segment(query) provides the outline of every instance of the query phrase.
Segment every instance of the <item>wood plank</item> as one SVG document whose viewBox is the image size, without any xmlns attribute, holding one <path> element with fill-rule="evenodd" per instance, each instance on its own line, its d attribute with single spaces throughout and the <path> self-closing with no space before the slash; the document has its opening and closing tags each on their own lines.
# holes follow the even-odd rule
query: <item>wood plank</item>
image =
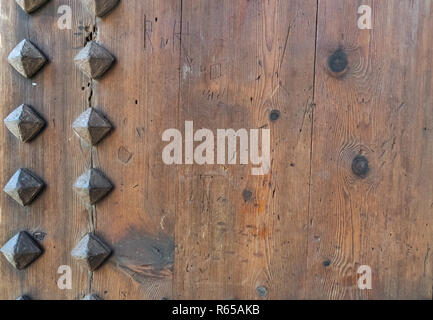
<svg viewBox="0 0 433 320">
<path fill-rule="evenodd" d="M 176 226 L 175 298 L 188 299 L 217 299 L 301 298 L 305 295 L 306 259 L 309 175 L 310 171 L 311 111 L 314 64 L 316 1 L 202 1 L 184 0 L 182 8 L 181 99 L 178 129 L 184 132 L 185 121 L 193 121 L 195 129 L 208 128 L 216 133 L 217 129 L 248 129 L 271 128 L 271 171 L 263 176 L 251 176 L 251 166 L 231 165 L 189 165 L 179 168 L 180 174 Z M 280 118 L 273 122 L 269 118 L 273 109 L 280 111 Z"/>
<path fill-rule="evenodd" d="M 96 207 L 96 230 L 115 250 L 107 265 L 94 273 L 93 289 L 105 299 L 159 299 L 172 297 L 172 281 L 173 277 L 175 208 L 177 195 L 176 185 L 173 181 L 177 168 L 166 166 L 162 161 L 161 155 L 164 143 L 161 138 L 164 130 L 176 126 L 178 109 L 179 79 L 179 42 L 181 7 L 179 1 L 151 1 L 125 0 L 108 16 L 96 22 L 97 32 L 96 39 L 117 58 L 117 64 L 99 81 L 94 83 L 93 104 L 101 109 L 115 125 L 115 130 L 103 143 L 94 150 L 94 165 L 104 171 L 115 185 L 115 191 Z"/>
<path fill-rule="evenodd" d="M 16 170 L 21 167 L 29 168 L 41 177 L 47 184 L 46 189 L 30 207 L 22 208 L 2 192 L 0 198 L 1 214 L 0 219 L 0 241 L 2 245 L 18 231 L 27 230 L 38 238 L 45 251 L 42 257 L 23 271 L 16 271 L 2 256 L 0 260 L 0 299 L 13 299 L 25 293 L 36 299 L 76 299 L 86 294 L 88 287 L 88 273 L 81 270 L 71 258 L 70 252 L 77 240 L 77 234 L 88 229 L 87 211 L 83 210 L 79 201 L 72 192 L 72 183 L 83 170 L 88 159 L 87 154 L 81 152 L 78 140 L 73 133 L 71 125 L 81 109 L 87 102 L 87 93 L 81 89 L 85 86 L 81 73 L 74 67 L 73 58 L 84 42 L 85 34 L 80 28 L 89 21 L 81 16 L 83 11 L 79 1 L 60 1 L 71 7 L 74 13 L 72 22 L 73 30 L 60 30 L 57 26 L 59 1 L 52 1 L 31 15 L 27 15 L 16 5 L 15 1 L 2 1 L 0 5 L 0 91 L 0 113 L 2 120 L 21 103 L 31 104 L 44 118 L 48 124 L 42 134 L 28 144 L 21 143 L 9 133 L 4 125 L 0 131 L 1 150 L 0 159 L 0 180 L 3 187 Z M 23 78 L 8 65 L 7 58 L 10 51 L 25 37 L 38 46 L 50 60 L 49 64 L 31 80 Z M 66 265 L 72 267 L 72 290 L 60 290 L 57 285 L 57 281 L 60 276 L 57 272 L 60 265 Z"/>
<path fill-rule="evenodd" d="M 347 1 L 341 0 L 244 1 L 138 0 L 122 1 L 107 17 L 96 19 L 75 0 L 53 0 L 29 16 L 12 1 L 0 1 L 0 116 L 4 118 L 21 103 L 31 104 L 49 124 L 32 143 L 22 144 L 4 128 L 0 131 L 0 180 L 3 187 L 17 169 L 25 166 L 41 176 L 48 186 L 32 205 L 23 209 L 4 193 L 0 197 L 0 246 L 20 230 L 27 230 L 38 238 L 46 253 L 25 271 L 16 271 L 0 256 L 0 299 L 13 299 L 25 293 L 36 299 L 78 299 L 90 292 L 109 299 L 431 299 L 433 283 L 433 216 L 432 68 L 433 6 L 430 0 Z M 165 129 L 174 128 L 184 133 L 185 121 L 193 121 L 195 130 L 208 128 L 216 135 L 218 129 L 271 129 L 271 171 L 263 176 L 251 175 L 252 165 L 165 165 L 160 156 L 167 143 L 160 140 Z M 115 131 L 96 147 L 86 147 L 73 133 L 71 123 L 90 105 L 102 111 L 115 126 Z M 74 66 L 73 57 L 92 38 L 116 55 L 117 63 L 101 80 L 91 81 Z M 8 52 L 25 37 L 31 40 L 48 56 L 50 63 L 30 81 L 21 77 L 7 63 Z M 116 186 L 113 192 L 96 206 L 86 207 L 71 189 L 75 179 L 90 167 L 100 168 Z M 101 268 L 90 273 L 71 258 L 70 251 L 86 232 L 95 231 L 115 252 Z M 357 10 L 361 4 L 373 7 L 373 30 L 358 30 Z M 373 290 L 358 290 L 357 270 L 360 265 L 370 265 L 373 272 Z M 59 30 L 57 7 L 66 4 L 72 8 L 72 30 Z M 59 265 L 72 267 L 72 290 L 60 290 L 57 285 Z M 336 53 L 349 59 L 347 69 L 337 75 L 329 69 L 329 57 Z M 363 178 L 352 171 L 353 159 L 361 154 L 369 160 L 369 172 Z"/>
<path fill-rule="evenodd" d="M 431 1 L 366 1 L 320 0 L 319 8 L 315 102 L 312 173 L 311 216 L 308 257 L 308 298 L 321 299 L 432 299 L 432 202 L 433 147 L 431 122 L 433 118 L 431 73 L 433 61 L 431 42 L 433 35 L 433 6 Z M 348 56 L 348 70 L 341 78 L 335 78 L 328 70 L 328 57 L 340 47 Z M 359 30 L 357 26 L 357 8 L 362 4 L 370 4 L 373 9 L 374 25 L 372 30 Z M 370 265 L 373 273 L 372 290 L 358 290 L 356 269 L 361 265 Z M 359 154 L 365 155 L 369 162 L 370 172 L 364 180 L 351 173 L 352 161 Z"/>
</svg>

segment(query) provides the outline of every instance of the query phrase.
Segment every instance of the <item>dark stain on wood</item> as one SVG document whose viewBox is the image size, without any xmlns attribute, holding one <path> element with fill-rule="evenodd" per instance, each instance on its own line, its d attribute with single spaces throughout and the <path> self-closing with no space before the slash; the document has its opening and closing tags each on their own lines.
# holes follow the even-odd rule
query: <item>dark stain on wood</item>
<svg viewBox="0 0 433 320">
<path fill-rule="evenodd" d="M 133 277 L 137 282 L 144 282 L 150 278 L 157 279 L 171 278 L 173 273 L 174 253 L 174 239 L 165 235 L 156 238 L 146 234 L 141 234 L 137 232 L 133 232 L 118 242 L 115 246 L 115 253 L 113 260 L 120 269 Z"/>
</svg>

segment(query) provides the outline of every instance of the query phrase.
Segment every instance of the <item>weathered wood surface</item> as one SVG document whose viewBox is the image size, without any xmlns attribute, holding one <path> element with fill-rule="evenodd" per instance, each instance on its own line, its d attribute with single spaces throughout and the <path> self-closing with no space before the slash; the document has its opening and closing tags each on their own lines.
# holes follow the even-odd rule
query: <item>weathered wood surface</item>
<svg viewBox="0 0 433 320">
<path fill-rule="evenodd" d="M 4 118 L 21 103 L 31 104 L 49 123 L 43 133 L 29 144 L 22 144 L 5 129 L 1 130 L 0 177 L 2 187 L 19 167 L 30 168 L 44 179 L 48 187 L 29 208 L 21 208 L 3 192 L 0 198 L 0 244 L 22 229 L 37 235 L 46 253 L 25 271 L 16 271 L 0 256 L 0 299 L 13 299 L 25 293 L 36 299 L 78 299 L 93 292 L 105 299 L 309 299 L 432 299 L 433 193 L 433 113 L 432 82 L 433 4 L 428 0 L 398 0 L 374 1 L 316 0 L 266 1 L 124 0 L 107 17 L 94 19 L 76 0 L 51 1 L 29 17 L 10 0 L 0 2 L 0 115 Z M 251 176 L 251 166 L 195 165 L 167 166 L 161 160 L 163 131 L 171 127 L 183 131 L 185 121 L 194 121 L 194 129 L 270 128 L 272 170 L 265 176 Z M 100 81 L 90 80 L 73 65 L 73 56 L 92 38 L 115 55 L 117 62 Z M 73 133 L 71 123 L 90 106 L 100 109 L 115 126 L 114 132 L 94 148 L 86 147 Z M 86 207 L 72 191 L 73 181 L 89 167 L 100 168 L 116 186 L 112 193 L 95 207 Z M 50 63 L 31 80 L 23 79 L 6 63 L 10 50 L 25 37 L 32 41 L 48 56 Z M 91 274 L 70 257 L 71 249 L 88 231 L 94 231 L 115 250 L 107 263 Z M 328 57 L 341 48 L 348 56 L 348 70 L 338 79 L 328 69 Z M 373 6 L 373 30 L 357 29 L 357 9 L 362 3 Z M 357 289 L 357 268 L 361 265 L 373 267 L 373 290 Z M 366 178 L 355 177 L 351 169 L 353 157 L 361 153 L 369 159 L 370 172 Z M 58 7 L 65 4 L 73 9 L 72 31 L 57 28 Z M 59 290 L 57 268 L 63 264 L 72 267 L 72 290 Z M 279 119 L 271 120 L 271 111 L 279 110 Z"/>
<path fill-rule="evenodd" d="M 311 109 L 314 73 L 314 50 L 316 1 L 248 2 L 244 1 L 199 2 L 192 0 L 183 2 L 180 125 L 186 120 L 194 120 L 195 128 L 234 128 L 270 128 L 272 169 L 266 176 L 251 176 L 251 166 L 190 166 L 180 172 L 180 195 L 176 218 L 176 257 L 175 298 L 192 298 L 253 299 L 259 297 L 258 290 L 268 298 L 301 297 L 305 294 L 308 200 L 311 132 Z M 281 111 L 281 118 L 273 122 L 269 118 L 273 109 Z"/>
<path fill-rule="evenodd" d="M 153 299 L 172 298 L 174 247 L 175 206 L 179 196 L 176 190 L 176 167 L 167 166 L 162 162 L 161 153 L 165 143 L 161 139 L 163 130 L 176 126 L 179 90 L 179 46 L 181 14 L 180 1 L 156 1 L 124 1 L 108 16 L 96 24 L 98 31 L 97 39 L 118 58 L 116 65 L 94 88 L 94 104 L 100 106 L 115 123 L 116 129 L 103 145 L 97 148 L 96 164 L 106 172 L 116 185 L 116 191 L 97 207 L 97 229 L 114 247 L 116 251 L 111 261 L 112 268 L 106 268 L 94 274 L 94 288 L 99 294 L 108 291 L 103 297 L 117 299 Z"/>
<path fill-rule="evenodd" d="M 433 4 L 429 1 L 319 1 L 315 93 L 315 102 L 310 211 L 307 291 L 310 298 L 342 299 L 369 298 L 374 299 L 389 298 L 431 299 L 433 271 L 431 249 L 433 244 L 432 205 L 433 148 L 432 131 L 433 103 L 432 97 L 433 35 Z M 348 54 L 348 71 L 340 78 L 333 78 L 328 71 L 327 58 L 340 47 Z M 359 4 L 371 4 L 374 14 L 374 27 L 371 31 L 359 30 L 354 20 Z M 355 285 L 357 268 L 361 265 L 370 265 L 373 272 L 373 290 L 358 290 Z M 364 154 L 370 162 L 370 174 L 364 179 L 357 178 L 351 171 L 352 161 L 357 154 Z M 326 261 L 331 262 L 327 268 L 322 263 Z"/>
</svg>

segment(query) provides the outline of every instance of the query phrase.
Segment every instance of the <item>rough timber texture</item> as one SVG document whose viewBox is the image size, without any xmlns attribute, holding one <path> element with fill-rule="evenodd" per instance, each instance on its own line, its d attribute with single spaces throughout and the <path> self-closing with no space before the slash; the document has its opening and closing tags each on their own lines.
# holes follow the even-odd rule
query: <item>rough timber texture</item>
<svg viewBox="0 0 433 320">
<path fill-rule="evenodd" d="M 4 193 L 0 196 L 0 244 L 4 244 L 21 230 L 27 230 L 43 246 L 45 253 L 20 273 L 5 259 L 0 259 L 0 298 L 9 300 L 26 294 L 34 299 L 86 299 L 93 294 L 103 299 L 307 299 L 431 299 L 433 283 L 433 95 L 432 69 L 433 65 L 433 3 L 429 0 L 283 0 L 201 0 L 123 0 L 101 20 L 78 0 L 52 0 L 29 16 L 12 1 L 0 2 L 0 115 L 4 120 L 19 104 L 30 104 L 46 119 L 47 127 L 27 145 L 17 140 L 5 127 L 0 132 L 0 181 L 3 187 L 18 168 L 29 168 L 47 181 L 46 191 L 29 207 L 23 208 Z M 250 166 L 165 166 L 161 159 L 163 130 L 171 128 L 183 129 L 186 120 L 194 121 L 194 128 L 270 128 L 272 169 L 265 177 L 251 176 Z M 23 39 L 30 39 L 51 62 L 29 82 L 8 65 L 8 54 Z M 73 190 L 74 180 L 92 167 L 105 173 L 117 188 L 94 206 L 83 203 Z M 107 115 L 115 130 L 95 146 L 77 138 L 72 124 L 91 106 Z M 74 57 L 92 41 L 106 49 L 117 60 L 99 81 L 89 79 L 74 64 Z M 93 273 L 82 267 L 69 253 L 88 232 L 95 233 L 114 253 Z M 73 9 L 72 31 L 56 29 L 57 8 L 65 3 Z M 357 29 L 358 8 L 363 3 L 373 8 L 373 30 Z M 370 265 L 373 272 L 373 290 L 357 289 L 358 266 Z M 58 290 L 59 265 L 71 266 L 73 274 L 72 290 Z"/>
<path fill-rule="evenodd" d="M 99 82 L 95 83 L 92 103 L 109 116 L 116 128 L 108 138 L 98 145 L 94 157 L 94 165 L 106 172 L 116 187 L 112 194 L 96 206 L 96 231 L 113 247 L 113 255 L 105 265 L 94 274 L 92 288 L 102 299 L 152 299 L 173 298 L 174 231 L 176 203 L 179 196 L 176 184 L 177 168 L 164 165 L 161 159 L 161 151 L 165 144 L 161 139 L 163 130 L 177 126 L 179 87 L 180 32 L 181 20 L 181 1 L 152 1 L 124 0 L 107 16 L 98 22 L 98 41 L 117 58 L 117 62 Z"/>
<path fill-rule="evenodd" d="M 201 1 L 183 1 L 182 32 L 180 126 L 187 120 L 194 120 L 195 128 L 271 128 L 272 170 L 266 176 L 251 176 L 251 166 L 187 166 L 180 169 L 180 189 L 182 193 L 178 200 L 176 219 L 175 298 L 218 298 L 225 299 L 294 298 L 303 296 L 306 264 L 308 205 L 308 195 L 312 97 L 313 93 L 316 1 Z M 275 121 L 269 120 L 272 110 L 278 110 L 281 116 Z"/>
<path fill-rule="evenodd" d="M 306 284 L 309 299 L 432 299 L 433 257 L 431 250 L 433 246 L 433 129 L 433 83 L 431 79 L 433 68 L 433 3 L 427 0 L 409 1 L 319 1 L 316 69 L 314 126 L 309 224 L 308 273 Z M 351 20 L 360 4 L 371 4 L 374 14 L 374 30 L 359 30 Z M 343 77 L 337 79 L 328 73 L 328 57 L 341 48 L 347 55 L 348 62 L 347 71 Z M 370 265 L 373 272 L 373 290 L 358 290 L 356 283 L 356 271 L 360 265 Z M 353 159 L 362 154 L 368 161 L 368 174 L 363 179 L 352 172 Z"/>
</svg>

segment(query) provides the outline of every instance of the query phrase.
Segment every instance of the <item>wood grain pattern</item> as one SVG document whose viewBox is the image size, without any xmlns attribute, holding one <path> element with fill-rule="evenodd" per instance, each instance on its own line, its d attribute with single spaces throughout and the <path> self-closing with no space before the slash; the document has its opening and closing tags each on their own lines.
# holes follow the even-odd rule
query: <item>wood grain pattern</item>
<svg viewBox="0 0 433 320">
<path fill-rule="evenodd" d="M 359 30 L 353 20 L 356 16 L 357 7 L 365 1 L 336 1 L 319 1 L 316 79 L 312 171 L 311 222 L 309 226 L 310 241 L 308 259 L 308 297 L 324 299 L 432 299 L 432 293 L 432 207 L 432 165 L 433 145 L 430 126 L 433 114 L 431 73 L 433 60 L 432 44 L 433 8 L 431 1 L 370 1 L 374 14 L 374 30 Z M 329 75 L 327 64 L 329 54 L 341 47 L 348 55 L 348 71 L 342 78 L 336 79 Z M 359 290 L 356 285 L 356 271 L 360 265 L 370 265 L 373 272 L 373 290 Z M 352 160 L 358 154 L 364 154 L 370 162 L 370 174 L 364 179 L 358 179 L 351 171 Z"/>
<path fill-rule="evenodd" d="M 181 172 L 179 188 L 182 192 L 176 218 L 176 270 L 175 276 L 176 298 L 193 299 L 204 298 L 241 299 L 303 297 L 306 265 L 307 219 L 312 97 L 316 1 L 290 1 L 272 2 L 250 1 L 235 2 L 231 1 L 211 2 L 183 1 L 181 104 L 180 126 L 187 120 L 193 120 L 195 128 L 232 129 L 271 128 L 272 171 L 264 176 L 251 176 L 251 166 L 188 166 Z M 273 109 L 280 110 L 281 117 L 272 123 L 268 117 Z M 243 196 L 246 189 L 250 195 L 246 201 Z"/>
<path fill-rule="evenodd" d="M 181 12 L 179 1 L 124 1 L 106 18 L 97 21 L 97 40 L 117 58 L 116 64 L 102 80 L 94 83 L 93 104 L 101 108 L 117 127 L 111 136 L 94 151 L 94 165 L 100 167 L 115 183 L 115 191 L 104 201 L 96 206 L 96 230 L 115 248 L 109 266 L 94 273 L 93 289 L 105 299 L 153 299 L 172 298 L 172 281 L 173 277 L 175 208 L 177 196 L 176 184 L 172 182 L 176 175 L 176 167 L 167 166 L 162 162 L 161 153 L 165 143 L 161 139 L 163 131 L 168 128 L 176 127 L 179 89 L 179 41 Z"/>
<path fill-rule="evenodd" d="M 48 126 L 31 144 L 22 144 L 3 127 L 0 131 L 0 181 L 3 187 L 18 167 L 27 167 L 42 177 L 48 187 L 29 208 L 21 208 L 2 192 L 0 199 L 0 245 L 22 229 L 36 235 L 45 249 L 44 255 L 26 270 L 17 272 L 0 256 L 0 299 L 13 299 L 25 293 L 36 299 L 78 299 L 91 292 L 108 299 L 431 299 L 433 282 L 433 211 L 433 112 L 432 81 L 433 5 L 430 0 L 289 0 L 220 0 L 124 0 L 105 18 L 95 18 L 75 0 L 52 0 L 29 16 L 12 1 L 0 1 L 0 117 L 5 118 L 18 104 L 29 103 L 46 119 Z M 251 176 L 251 165 L 165 165 L 161 158 L 163 148 L 162 133 L 172 127 L 184 132 L 185 121 L 193 121 L 195 129 L 269 129 L 271 133 L 271 171 L 264 176 Z M 74 66 L 73 57 L 90 39 L 100 43 L 116 57 L 116 64 L 98 81 L 88 79 Z M 116 129 L 96 147 L 86 147 L 72 131 L 72 122 L 91 105 L 104 113 Z M 25 37 L 32 41 L 48 56 L 50 63 L 31 80 L 24 79 L 7 64 L 7 56 L 13 47 Z M 86 232 L 94 231 L 115 251 L 105 265 L 91 273 L 70 258 L 70 251 Z M 100 168 L 115 185 L 113 192 L 96 206 L 86 207 L 71 189 L 75 179 L 90 167 Z M 357 10 L 362 3 L 373 7 L 373 30 L 358 30 Z M 338 50 L 348 56 L 348 67 L 338 77 L 329 70 L 328 58 Z M 370 265 L 373 272 L 373 290 L 358 290 L 357 270 L 360 265 Z M 72 10 L 72 30 L 60 30 L 57 25 L 59 5 L 69 5 Z M 72 290 L 60 290 L 57 285 L 59 265 L 72 267 Z M 365 178 L 352 174 L 352 160 L 361 153 L 368 159 L 370 170 Z"/>
</svg>

